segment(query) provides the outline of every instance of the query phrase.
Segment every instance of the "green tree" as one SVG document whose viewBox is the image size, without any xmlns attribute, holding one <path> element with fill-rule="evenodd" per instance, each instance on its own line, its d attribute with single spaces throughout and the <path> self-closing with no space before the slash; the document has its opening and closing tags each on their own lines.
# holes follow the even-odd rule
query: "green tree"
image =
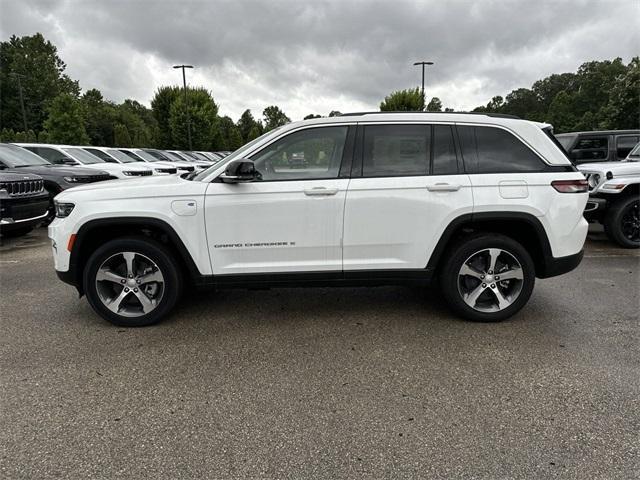
<svg viewBox="0 0 640 480">
<path fill-rule="evenodd" d="M 227 116 L 224 116 L 219 118 L 215 127 L 214 128 L 214 139 L 212 147 L 213 150 L 234 150 L 242 146 L 242 139 L 238 129 L 231 118 Z"/>
<path fill-rule="evenodd" d="M 191 127 L 192 146 L 194 150 L 208 150 L 212 147 L 212 143 L 214 131 L 213 130 L 217 123 L 217 119 L 218 107 L 215 103 L 209 91 L 203 88 L 187 89 L 188 97 L 188 108 Z M 185 107 L 185 101 L 183 96 L 178 96 L 171 105 L 169 116 L 169 123 L 171 130 L 171 136 L 174 148 L 187 150 L 189 148 L 187 124 L 187 111 Z"/>
<path fill-rule="evenodd" d="M 89 139 L 85 129 L 83 114 L 80 102 L 75 96 L 67 93 L 63 93 L 54 98 L 51 103 L 48 112 L 48 116 L 44 123 L 44 127 L 47 131 L 49 140 L 54 143 L 84 145 L 88 143 Z"/>
<path fill-rule="evenodd" d="M 330 117 L 334 117 L 342 115 L 343 114 L 339 111 L 334 110 L 330 112 L 328 116 Z"/>
<path fill-rule="evenodd" d="M 112 103 L 105 102 L 100 91 L 96 89 L 90 89 L 82 95 L 81 100 L 85 117 L 85 126 L 89 139 L 90 145 L 103 146 L 114 146 L 114 123 L 116 114 L 115 107 Z"/>
<path fill-rule="evenodd" d="M 181 93 L 181 88 L 174 86 L 163 86 L 157 90 L 151 102 L 151 107 L 152 113 L 157 123 L 158 132 L 157 147 L 164 149 L 173 148 L 174 144 L 170 123 L 170 110 L 173 103 Z"/>
<path fill-rule="evenodd" d="M 56 47 L 39 33 L 32 36 L 11 36 L 8 41 L 0 42 L 0 128 L 24 129 L 20 104 L 18 77 L 22 88 L 28 128 L 38 133 L 42 128 L 52 101 L 59 95 L 64 93 L 77 96 L 80 90 L 77 82 L 72 80 L 64 73 L 66 66 L 57 53 Z"/>
<path fill-rule="evenodd" d="M 624 75 L 620 75 L 613 84 L 610 91 L 608 104 L 603 110 L 603 123 L 607 126 L 603 128 L 628 129 L 632 129 L 639 128 L 640 124 L 640 57 L 634 57 L 630 63 L 627 71 Z"/>
<path fill-rule="evenodd" d="M 228 150 L 234 151 L 242 146 L 243 142 L 241 134 L 239 129 L 235 126 L 230 130 L 229 137 Z"/>
<path fill-rule="evenodd" d="M 275 106 L 269 106 L 264 109 L 263 113 L 264 121 L 264 131 L 267 132 L 276 128 L 287 124 L 291 122 L 291 120 L 279 107 Z"/>
<path fill-rule="evenodd" d="M 574 113 L 574 106 L 572 98 L 570 94 L 564 91 L 560 91 L 555 97 L 550 106 L 547 116 L 547 122 L 551 123 L 554 127 L 554 131 L 557 133 L 572 131 L 577 121 L 576 115 Z"/>
<path fill-rule="evenodd" d="M 237 125 L 244 144 L 250 141 L 250 134 L 253 130 L 254 135 L 256 132 L 259 134 L 254 137 L 255 138 L 260 135 L 262 130 L 262 125 L 256 121 L 252 114 L 250 110 L 246 109 L 241 116 L 236 125 Z"/>
<path fill-rule="evenodd" d="M 427 106 L 427 111 L 432 112 L 442 112 L 442 104 L 441 100 L 437 97 L 433 97 Z"/>
<path fill-rule="evenodd" d="M 114 146 L 119 147 L 129 148 L 133 146 L 132 140 L 128 130 L 126 126 L 120 123 L 117 123 L 114 128 Z"/>
<path fill-rule="evenodd" d="M 249 142 L 257 138 L 261 135 L 259 126 L 258 125 L 254 125 L 256 126 L 253 126 L 249 133 L 247 138 L 247 142 Z"/>
<path fill-rule="evenodd" d="M 380 111 L 423 111 L 423 99 L 419 88 L 414 89 L 409 89 L 396 91 L 385 97 L 384 101 L 380 105 Z"/>
<path fill-rule="evenodd" d="M 130 136 L 132 147 L 146 147 L 155 146 L 156 142 L 158 128 L 156 120 L 149 109 L 135 100 L 127 99 L 121 104 L 116 107 L 115 112 L 116 112 L 114 121 L 125 126 Z"/>
<path fill-rule="evenodd" d="M 13 129 L 3 128 L 0 132 L 0 142 L 4 142 L 7 143 L 11 142 L 15 142 L 15 135 L 16 135 Z"/>
<path fill-rule="evenodd" d="M 317 118 L 322 118 L 321 115 L 311 114 L 307 115 L 303 118 L 305 120 Z"/>
</svg>

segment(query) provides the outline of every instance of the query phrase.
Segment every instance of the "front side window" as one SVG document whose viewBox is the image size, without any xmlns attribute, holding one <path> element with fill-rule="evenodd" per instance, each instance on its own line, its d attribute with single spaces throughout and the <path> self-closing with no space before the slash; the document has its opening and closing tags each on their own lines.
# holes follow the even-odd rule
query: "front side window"
<svg viewBox="0 0 640 480">
<path fill-rule="evenodd" d="M 11 168 L 16 167 L 31 166 L 46 165 L 50 165 L 50 163 L 28 149 L 9 144 L 0 144 L 0 162 L 6 166 Z"/>
<path fill-rule="evenodd" d="M 74 148 L 68 148 L 62 149 L 83 164 L 94 164 L 105 163 L 101 159 L 90 153 L 80 148 L 72 147 Z"/>
<path fill-rule="evenodd" d="M 292 133 L 280 139 L 250 157 L 255 162 L 255 167 L 262 177 L 262 181 L 325 179 L 338 178 L 348 127 L 343 126 L 306 129 Z"/>
<path fill-rule="evenodd" d="M 539 157 L 519 139 L 509 132 L 500 128 L 479 126 L 458 126 L 458 130 L 465 167 L 467 173 L 499 173 L 544 171 L 545 165 Z"/>
<path fill-rule="evenodd" d="M 430 136 L 430 126 L 424 125 L 370 125 L 364 127 L 363 166 L 362 173 L 364 177 L 418 176 L 427 175 L 429 168 Z"/>
<path fill-rule="evenodd" d="M 622 159 L 626 158 L 637 143 L 640 139 L 640 137 L 636 136 L 619 136 L 616 140 L 616 147 L 617 155 L 618 159 Z"/>
<path fill-rule="evenodd" d="M 107 153 L 118 160 L 119 162 L 124 163 L 132 163 L 137 161 L 132 158 L 119 150 L 113 149 L 108 149 Z"/>
</svg>

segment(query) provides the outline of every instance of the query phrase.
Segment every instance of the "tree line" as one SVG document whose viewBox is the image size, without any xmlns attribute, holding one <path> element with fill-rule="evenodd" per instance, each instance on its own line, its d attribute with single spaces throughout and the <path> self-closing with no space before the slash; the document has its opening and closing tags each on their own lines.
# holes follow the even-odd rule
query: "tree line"
<svg viewBox="0 0 640 480">
<path fill-rule="evenodd" d="M 150 108 L 130 98 L 118 103 L 104 98 L 99 90 L 92 89 L 82 92 L 78 81 L 72 79 L 65 73 L 66 65 L 57 53 L 57 48 L 39 33 L 31 36 L 13 37 L 0 43 L 0 141 L 22 141 L 128 147 L 154 147 L 166 149 L 188 149 L 187 107 L 191 123 L 193 148 L 197 150 L 233 150 L 270 130 L 290 122 L 290 118 L 276 105 L 264 108 L 261 118 L 256 118 L 248 108 L 235 123 L 229 116 L 222 116 L 211 92 L 201 87 L 184 88 L 164 85 L 155 92 Z M 581 65 L 576 73 L 554 74 L 536 82 L 529 88 L 517 88 L 504 97 L 495 95 L 487 105 L 477 107 L 472 111 L 511 114 L 527 119 L 552 123 L 557 132 L 581 130 L 638 128 L 640 117 L 640 58 L 634 57 L 627 65 L 620 59 L 587 62 Z M 391 92 L 380 104 L 380 111 L 454 111 L 443 106 L 439 98 L 433 97 L 426 105 L 419 88 Z M 303 118 L 320 118 L 319 114 L 310 114 Z M 341 115 L 335 109 L 328 116 Z"/>
</svg>

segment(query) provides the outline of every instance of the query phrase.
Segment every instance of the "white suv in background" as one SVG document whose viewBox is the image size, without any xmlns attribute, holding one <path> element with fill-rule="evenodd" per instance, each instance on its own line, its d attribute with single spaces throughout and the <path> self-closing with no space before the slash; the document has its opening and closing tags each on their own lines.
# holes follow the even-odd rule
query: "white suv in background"
<svg viewBox="0 0 640 480">
<path fill-rule="evenodd" d="M 168 165 L 164 162 L 157 163 L 146 163 L 132 157 L 121 151 L 117 148 L 113 147 L 84 146 L 83 149 L 88 152 L 102 159 L 106 162 L 116 163 L 128 165 L 135 164 L 151 170 L 153 174 L 158 175 L 175 174 L 178 170 L 173 166 Z"/>
<path fill-rule="evenodd" d="M 38 155 L 53 164 L 61 164 L 81 166 L 98 170 L 105 171 L 115 178 L 128 179 L 143 176 L 152 175 L 150 169 L 144 166 L 128 165 L 127 166 L 115 163 L 109 163 L 87 152 L 80 147 L 52 144 L 47 144 L 15 143 L 20 146 Z"/>
<path fill-rule="evenodd" d="M 138 326 L 156 323 L 172 309 L 185 286 L 223 288 L 282 286 L 428 284 L 437 279 L 447 304 L 461 317 L 478 321 L 498 321 L 512 316 L 526 304 L 537 278 L 544 278 L 568 272 L 580 263 L 588 225 L 582 215 L 588 196 L 586 178 L 576 170 L 552 136 L 551 126 L 497 115 L 438 113 L 382 113 L 316 119 L 292 123 L 266 133 L 199 175 L 157 177 L 110 186 L 78 187 L 55 197 L 58 217 L 49 227 L 58 277 L 76 287 L 102 317 L 118 325 Z"/>
</svg>

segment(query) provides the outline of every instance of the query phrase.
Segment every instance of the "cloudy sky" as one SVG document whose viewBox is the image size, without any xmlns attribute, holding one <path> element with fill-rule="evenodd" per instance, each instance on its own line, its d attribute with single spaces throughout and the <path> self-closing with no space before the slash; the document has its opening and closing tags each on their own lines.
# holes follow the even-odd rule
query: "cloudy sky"
<svg viewBox="0 0 640 480">
<path fill-rule="evenodd" d="M 462 111 L 486 103 L 493 95 L 502 95 L 552 73 L 574 71 L 583 61 L 621 57 L 626 61 L 640 53 L 640 0 L 509 1 L 505 0 L 361 1 L 245 1 L 53 0 L 0 0 L 0 38 L 41 32 L 58 46 L 60 55 L 67 64 L 67 73 L 86 89 L 99 88 L 108 99 L 119 101 L 131 97 L 148 105 L 157 86 L 180 83 L 179 71 L 170 69 L 176 63 L 194 64 L 196 69 L 188 72 L 188 82 L 209 88 L 222 112 L 236 119 L 247 107 L 259 115 L 265 106 L 277 104 L 295 121 L 310 113 L 327 114 L 330 110 L 351 111 L 376 110 L 382 98 L 392 90 L 419 86 L 420 70 L 411 64 L 419 59 L 435 61 L 427 75 L 427 97 L 439 96 L 445 105 Z"/>
</svg>

